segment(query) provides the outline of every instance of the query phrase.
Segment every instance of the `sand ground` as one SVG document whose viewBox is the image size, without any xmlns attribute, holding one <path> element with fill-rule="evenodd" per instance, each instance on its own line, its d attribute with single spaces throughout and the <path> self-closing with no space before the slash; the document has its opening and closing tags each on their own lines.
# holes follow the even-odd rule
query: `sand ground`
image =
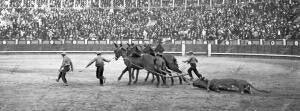
<svg viewBox="0 0 300 111">
<path fill-rule="evenodd" d="M 252 95 L 227 92 L 216 93 L 197 88 L 187 84 L 179 85 L 178 80 L 176 81 L 174 86 L 166 87 L 162 86 L 158 88 L 151 81 L 143 82 L 147 72 L 141 70 L 138 83 L 127 86 L 128 74 L 124 75 L 121 81 L 116 80 L 118 76 L 125 67 L 122 60 L 114 61 L 106 63 L 104 75 L 108 78 L 104 86 L 98 86 L 98 81 L 95 76 L 95 67 L 92 66 L 84 70 L 85 65 L 96 55 L 92 54 L 69 54 L 68 56 L 73 60 L 75 67 L 75 71 L 67 74 L 67 79 L 70 85 L 68 86 L 62 86 L 62 82 L 57 83 L 55 80 L 58 74 L 58 69 L 62 59 L 59 54 L 22 54 L 18 55 L 0 55 L 0 111 L 27 110 L 66 110 L 77 111 L 90 110 L 113 111 L 136 111 L 140 110 L 147 111 L 180 111 L 184 110 L 199 111 L 295 111 L 300 111 L 300 61 L 292 59 L 251 58 L 233 57 L 212 57 L 198 56 L 199 61 L 198 68 L 203 75 L 209 79 L 216 78 L 233 78 L 244 79 L 250 82 L 257 88 L 272 91 L 268 94 L 256 92 Z M 180 61 L 188 58 L 186 57 L 177 56 L 181 69 L 185 71 L 189 67 Z M 110 60 L 115 55 L 102 55 Z"/>
</svg>

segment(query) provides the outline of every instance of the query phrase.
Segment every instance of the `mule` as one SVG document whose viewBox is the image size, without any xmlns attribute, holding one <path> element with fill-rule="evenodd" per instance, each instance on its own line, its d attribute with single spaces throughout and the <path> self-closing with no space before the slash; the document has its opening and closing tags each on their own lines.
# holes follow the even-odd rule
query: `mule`
<svg viewBox="0 0 300 111">
<path fill-rule="evenodd" d="M 122 47 L 118 46 L 115 43 L 116 49 L 114 51 L 115 55 L 115 59 L 118 60 L 118 58 L 122 56 L 123 59 L 126 66 L 129 70 L 129 80 L 128 85 L 130 85 L 132 81 L 132 77 L 130 77 L 134 74 L 131 71 L 131 69 L 137 69 L 137 75 L 135 80 L 134 83 L 136 83 L 138 79 L 138 74 L 140 69 L 146 69 L 147 71 L 151 71 L 151 73 L 154 73 L 158 81 L 157 86 L 158 87 L 160 83 L 160 79 L 158 73 L 159 72 L 156 72 L 154 61 L 155 57 L 152 56 L 148 54 L 145 54 L 140 57 L 138 57 L 128 56 L 128 53 L 126 49 Z"/>
</svg>

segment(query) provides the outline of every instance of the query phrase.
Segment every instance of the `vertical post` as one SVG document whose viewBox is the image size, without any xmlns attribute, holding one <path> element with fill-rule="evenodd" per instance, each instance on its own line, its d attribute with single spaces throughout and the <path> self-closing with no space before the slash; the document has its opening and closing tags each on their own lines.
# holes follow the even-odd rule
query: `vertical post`
<svg viewBox="0 0 300 111">
<path fill-rule="evenodd" d="M 198 0 L 197 3 L 198 6 L 200 6 L 200 0 Z"/>
<path fill-rule="evenodd" d="M 223 4 L 225 4 L 225 0 L 223 0 L 222 3 Z"/>
<path fill-rule="evenodd" d="M 113 9 L 114 5 L 113 7 L 114 3 L 114 0 L 111 0 L 111 9 Z"/>
<path fill-rule="evenodd" d="M 129 39 L 128 42 L 130 44 L 132 44 L 132 39 Z"/>
<path fill-rule="evenodd" d="M 18 39 L 15 39 L 15 44 L 18 44 Z"/>
<path fill-rule="evenodd" d="M 175 39 L 172 39 L 172 44 L 175 44 Z"/>
<path fill-rule="evenodd" d="M 286 46 L 286 39 L 283 39 L 283 45 Z"/>
<path fill-rule="evenodd" d="M 212 0 L 210 0 L 210 7 L 212 7 Z"/>
<path fill-rule="evenodd" d="M 84 44 L 88 44 L 88 39 L 85 39 L 84 42 Z"/>
<path fill-rule="evenodd" d="M 42 39 L 38 39 L 38 44 L 42 44 Z"/>
<path fill-rule="evenodd" d="M 193 44 L 196 44 L 196 39 L 193 39 Z"/>
<path fill-rule="evenodd" d="M 110 40 L 108 39 L 106 39 L 106 44 L 110 44 Z"/>
<path fill-rule="evenodd" d="M 236 0 L 236 4 L 238 4 L 238 0 Z"/>
<path fill-rule="evenodd" d="M 62 39 L 61 42 L 63 44 L 65 44 L 65 39 Z"/>
<path fill-rule="evenodd" d="M 260 45 L 263 45 L 263 39 L 260 39 Z"/>
<path fill-rule="evenodd" d="M 135 0 L 136 4 L 136 7 L 138 7 L 138 0 Z"/>
<path fill-rule="evenodd" d="M 215 45 L 218 45 L 218 41 L 219 40 L 215 39 Z"/>
<path fill-rule="evenodd" d="M 241 42 L 240 41 L 242 40 L 238 39 L 237 41 L 237 45 L 240 45 Z"/>
<path fill-rule="evenodd" d="M 73 8 L 76 8 L 76 1 L 78 0 L 74 0 L 73 4 Z"/>
<path fill-rule="evenodd" d="M 182 56 L 184 56 L 186 54 L 185 41 L 184 39 L 182 42 Z"/>
<path fill-rule="evenodd" d="M 6 40 L 5 40 L 1 42 L 4 44 L 7 44 Z"/>
<path fill-rule="evenodd" d="M 162 0 L 160 0 L 160 7 L 163 7 L 163 3 Z"/>
<path fill-rule="evenodd" d="M 208 48 L 207 51 L 208 57 L 212 56 L 211 55 L 211 44 L 209 43 L 207 47 Z"/>
<path fill-rule="evenodd" d="M 26 44 L 30 44 L 31 42 L 32 41 L 28 40 L 27 39 Z"/>
</svg>

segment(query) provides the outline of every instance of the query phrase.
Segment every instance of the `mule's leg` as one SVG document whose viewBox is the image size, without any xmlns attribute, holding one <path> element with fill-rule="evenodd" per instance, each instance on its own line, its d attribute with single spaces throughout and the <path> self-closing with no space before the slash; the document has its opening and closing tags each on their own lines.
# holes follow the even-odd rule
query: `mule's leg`
<svg viewBox="0 0 300 111">
<path fill-rule="evenodd" d="M 131 85 L 132 78 L 131 75 L 133 75 L 130 68 L 129 68 L 128 72 L 129 70 L 129 80 L 128 85 Z"/>
<path fill-rule="evenodd" d="M 171 85 L 174 85 L 174 81 L 173 77 L 170 77 L 171 81 Z M 168 75 L 173 76 L 171 74 Z"/>
<path fill-rule="evenodd" d="M 167 87 L 166 81 L 166 77 L 165 77 L 161 75 L 162 81 L 164 86 L 165 84 Z"/>
<path fill-rule="evenodd" d="M 146 82 L 149 76 L 150 72 L 147 72 L 147 77 L 146 75 L 145 82 Z"/>
<path fill-rule="evenodd" d="M 151 82 L 152 84 L 155 80 L 155 76 L 152 72 L 152 78 Z"/>
<path fill-rule="evenodd" d="M 179 78 L 179 83 L 182 84 L 182 77 L 181 76 L 177 77 Z"/>
<path fill-rule="evenodd" d="M 135 78 L 134 74 L 135 70 L 139 70 L 137 69 L 132 69 L 132 79 L 136 79 Z"/>
<path fill-rule="evenodd" d="M 158 88 L 160 84 L 160 80 L 159 75 L 156 74 L 157 82 L 157 86 Z"/>
<path fill-rule="evenodd" d="M 130 70 L 129 69 L 127 66 L 122 72 L 118 78 L 119 82 L 120 81 L 122 77 L 125 73 L 125 72 Z"/>
<path fill-rule="evenodd" d="M 136 78 L 134 82 L 132 83 L 136 84 L 138 79 L 139 70 L 137 68 L 136 74 Z M 134 74 L 134 73 L 133 72 L 133 74 Z"/>
</svg>

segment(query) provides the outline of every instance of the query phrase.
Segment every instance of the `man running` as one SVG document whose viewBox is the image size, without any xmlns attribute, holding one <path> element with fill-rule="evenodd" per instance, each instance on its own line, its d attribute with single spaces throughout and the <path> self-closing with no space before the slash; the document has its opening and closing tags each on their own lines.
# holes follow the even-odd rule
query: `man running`
<svg viewBox="0 0 300 111">
<path fill-rule="evenodd" d="M 96 62 L 95 65 L 97 67 L 96 72 L 96 76 L 99 80 L 100 86 L 103 86 L 103 84 L 105 80 L 104 75 L 103 77 L 104 67 L 104 62 L 109 62 L 111 61 L 106 59 L 102 57 L 101 56 L 101 52 L 96 52 L 97 56 L 98 57 L 96 57 L 91 61 L 90 61 L 86 67 L 87 68 L 92 64 L 95 62 Z"/>
<path fill-rule="evenodd" d="M 189 63 L 191 67 L 188 69 L 188 73 L 191 78 L 191 80 L 193 80 L 192 71 L 194 71 L 194 72 L 199 79 L 202 78 L 202 75 L 200 74 L 199 73 L 196 67 L 197 67 L 196 63 L 198 63 L 198 61 L 194 55 L 195 54 L 191 51 L 190 50 L 189 54 L 191 57 L 187 60 L 182 62 L 187 63 Z"/>
<path fill-rule="evenodd" d="M 68 86 L 68 84 L 65 76 L 67 72 L 71 69 L 72 72 L 74 69 L 72 62 L 70 58 L 66 56 L 66 52 L 64 52 L 62 53 L 61 54 L 63 58 L 63 59 L 60 69 L 59 67 L 59 72 L 60 72 L 58 76 L 58 80 L 57 78 L 56 80 L 58 83 L 61 77 L 64 83 L 64 86 Z"/>
</svg>

